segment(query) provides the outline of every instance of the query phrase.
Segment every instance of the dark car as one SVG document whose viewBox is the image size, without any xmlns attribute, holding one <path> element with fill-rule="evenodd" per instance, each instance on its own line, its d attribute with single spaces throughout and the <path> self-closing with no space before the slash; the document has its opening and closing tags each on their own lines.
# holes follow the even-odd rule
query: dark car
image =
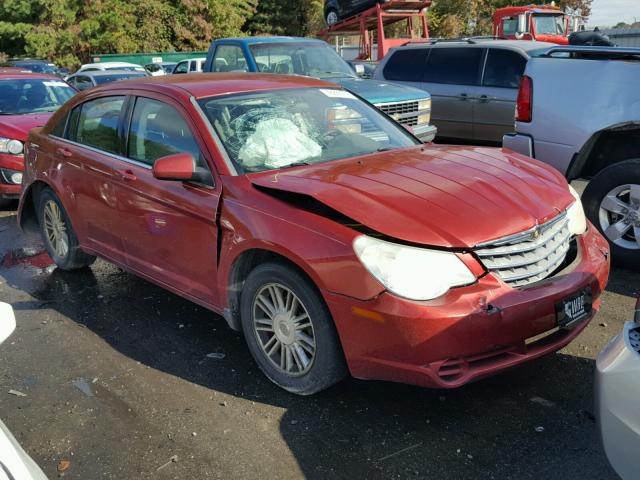
<svg viewBox="0 0 640 480">
<path fill-rule="evenodd" d="M 67 78 L 68 83 L 80 91 L 82 91 L 92 87 L 116 81 L 149 76 L 147 73 L 121 70 L 111 70 L 107 71 L 85 71 L 74 74 Z"/>
<path fill-rule="evenodd" d="M 363 11 L 371 7 L 375 6 L 376 3 L 385 3 L 390 0 L 325 0 L 324 13 L 325 22 L 330 26 L 343 19 L 347 18 Z"/>
<path fill-rule="evenodd" d="M 46 60 L 36 59 L 11 59 L 5 63 L 4 66 L 18 68 L 36 73 L 48 74 L 51 75 L 62 76 L 62 73 L 56 65 Z"/>
</svg>

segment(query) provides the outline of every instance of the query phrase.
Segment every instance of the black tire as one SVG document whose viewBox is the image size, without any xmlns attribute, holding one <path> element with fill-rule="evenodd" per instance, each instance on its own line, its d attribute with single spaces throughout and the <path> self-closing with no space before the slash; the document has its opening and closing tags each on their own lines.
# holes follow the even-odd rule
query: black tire
<svg viewBox="0 0 640 480">
<path fill-rule="evenodd" d="M 335 24 L 340 21 L 340 19 L 339 12 L 334 8 L 330 8 L 326 11 L 325 16 L 325 22 L 327 26 L 331 26 Z"/>
<path fill-rule="evenodd" d="M 241 319 L 243 331 L 249 350 L 261 370 L 273 383 L 290 392 L 300 395 L 310 395 L 327 388 L 343 379 L 347 373 L 346 364 L 340 342 L 331 316 L 320 294 L 312 283 L 303 275 L 293 268 L 277 263 L 268 263 L 256 267 L 249 275 L 243 287 L 241 298 Z M 254 303 L 259 293 L 268 285 L 281 285 L 293 292 L 306 312 L 312 325 L 315 342 L 315 353 L 306 372 L 302 372 L 297 375 L 289 374 L 276 367 L 261 345 L 260 335 L 254 328 Z"/>
<path fill-rule="evenodd" d="M 67 213 L 59 199 L 51 189 L 45 188 L 39 194 L 37 200 L 37 213 L 44 245 L 49 254 L 58 268 L 69 271 L 78 269 L 90 266 L 94 262 L 96 257 L 90 255 L 84 252 L 80 249 L 77 237 L 73 229 Z M 57 252 L 50 239 L 45 224 L 45 208 L 50 202 L 54 203 L 60 211 L 60 216 L 64 226 L 67 239 L 68 247 L 65 254 L 61 254 Z"/>
<path fill-rule="evenodd" d="M 611 248 L 612 262 L 622 267 L 640 270 L 640 248 L 629 248 L 616 244 L 609 238 L 604 229 L 600 216 L 600 207 L 604 198 L 618 187 L 631 184 L 640 185 L 640 159 L 630 159 L 610 166 L 599 172 L 589 183 L 584 192 L 582 198 L 586 216 L 607 239 Z M 632 232 L 626 235 L 633 235 Z"/>
</svg>

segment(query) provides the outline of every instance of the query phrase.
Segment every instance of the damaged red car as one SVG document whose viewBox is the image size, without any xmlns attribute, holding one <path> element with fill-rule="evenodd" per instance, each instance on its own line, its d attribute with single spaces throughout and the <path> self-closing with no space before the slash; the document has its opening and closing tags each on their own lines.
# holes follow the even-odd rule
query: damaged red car
<svg viewBox="0 0 640 480">
<path fill-rule="evenodd" d="M 268 378 L 291 393 L 310 394 L 334 384 L 346 375 L 444 388 L 456 387 L 558 350 L 575 338 L 595 315 L 609 272 L 608 244 L 585 219 L 580 199 L 560 174 L 546 165 L 503 149 L 425 145 L 383 113 L 336 85 L 308 78 L 249 74 L 205 74 L 196 76 L 144 78 L 90 90 L 69 101 L 43 128 L 31 131 L 26 151 L 26 168 L 19 214 L 23 229 L 39 229 L 48 251 L 59 268 L 71 270 L 88 266 L 98 256 L 224 316 L 231 327 L 243 331 L 250 353 Z"/>
<path fill-rule="evenodd" d="M 76 90 L 56 76 L 45 74 L 38 74 L 16 68 L 0 68 L 0 206 L 4 206 L 19 198 L 24 165 L 23 156 L 23 145 L 31 128 L 45 125 L 52 113 L 75 94 Z"/>
</svg>

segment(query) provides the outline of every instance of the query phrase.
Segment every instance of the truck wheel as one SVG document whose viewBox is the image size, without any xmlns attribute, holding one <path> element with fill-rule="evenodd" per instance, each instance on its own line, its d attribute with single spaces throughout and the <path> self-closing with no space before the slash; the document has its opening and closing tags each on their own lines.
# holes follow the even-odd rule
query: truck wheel
<svg viewBox="0 0 640 480">
<path fill-rule="evenodd" d="M 73 270 L 89 266 L 95 261 L 95 257 L 87 254 L 80 249 L 77 237 L 72 227 L 67 214 L 59 199 L 51 189 L 45 187 L 38 196 L 38 218 L 45 247 L 57 267 L 63 270 Z"/>
<path fill-rule="evenodd" d="M 336 9 L 332 8 L 328 10 L 327 10 L 325 18 L 326 23 L 329 27 L 335 24 L 340 20 L 338 11 Z"/>
<path fill-rule="evenodd" d="M 241 295 L 241 318 L 243 331 L 251 354 L 264 374 L 274 383 L 287 391 L 301 395 L 309 395 L 329 387 L 344 378 L 347 371 L 339 339 L 329 312 L 320 294 L 308 279 L 292 268 L 278 263 L 268 263 L 256 267 L 248 276 Z"/>
<path fill-rule="evenodd" d="M 583 194 L 583 202 L 586 214 L 589 219 L 607 239 L 611 247 L 612 261 L 619 266 L 636 269 L 640 269 L 640 159 L 632 159 L 615 164 L 600 171 L 589 183 Z"/>
</svg>

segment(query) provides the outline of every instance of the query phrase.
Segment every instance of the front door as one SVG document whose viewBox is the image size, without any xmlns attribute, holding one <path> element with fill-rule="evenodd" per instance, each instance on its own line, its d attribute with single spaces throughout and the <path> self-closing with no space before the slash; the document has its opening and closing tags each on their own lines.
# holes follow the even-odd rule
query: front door
<svg viewBox="0 0 640 480">
<path fill-rule="evenodd" d="M 171 99 L 160 96 L 131 98 L 133 104 L 124 154 L 125 158 L 118 160 L 119 185 L 118 192 L 120 234 L 125 244 L 126 262 L 133 270 L 183 293 L 211 304 L 216 304 L 217 240 L 216 216 L 221 190 L 221 184 L 202 185 L 190 182 L 157 180 L 152 174 L 152 167 L 156 159 L 175 153 L 184 152 L 192 154 L 198 165 L 211 169 L 202 139 L 197 136 L 186 111 Z"/>
</svg>

